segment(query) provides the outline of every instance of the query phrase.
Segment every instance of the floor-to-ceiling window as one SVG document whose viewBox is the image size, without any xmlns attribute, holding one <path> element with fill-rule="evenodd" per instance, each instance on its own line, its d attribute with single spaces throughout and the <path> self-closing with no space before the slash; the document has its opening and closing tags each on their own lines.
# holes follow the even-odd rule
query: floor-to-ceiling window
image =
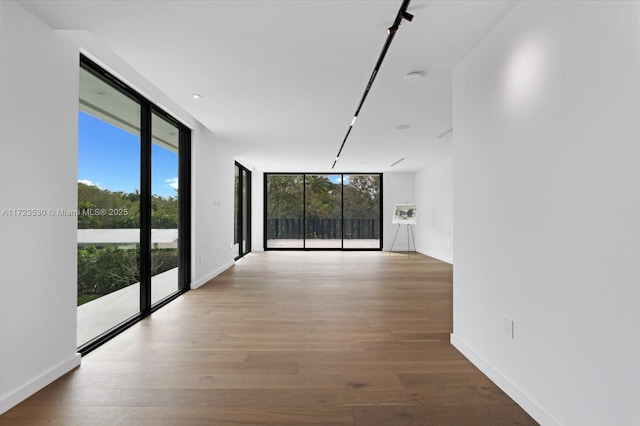
<svg viewBox="0 0 640 426">
<path fill-rule="evenodd" d="M 264 224 L 264 248 L 269 249 L 382 249 L 381 231 L 382 174 L 274 174 L 266 173 L 264 185 L 265 213 Z"/>
<path fill-rule="evenodd" d="M 78 319 L 78 345 L 81 352 L 86 352 L 187 289 L 189 280 L 189 196 L 190 132 L 186 127 L 89 60 L 82 56 L 80 72 L 78 155 L 78 277 L 77 289 Z"/>
<path fill-rule="evenodd" d="M 305 227 L 304 239 L 306 248 L 342 248 L 342 175 L 310 175 L 305 175 L 305 213 L 304 217 Z"/>
<path fill-rule="evenodd" d="M 343 248 L 348 249 L 377 248 L 381 247 L 381 223 L 380 219 L 381 211 L 381 175 L 373 174 L 352 174 L 343 176 Z"/>
<path fill-rule="evenodd" d="M 265 238 L 264 246 L 266 249 L 273 248 L 304 248 L 304 193 L 305 187 L 303 174 L 265 174 L 265 224 L 264 228 Z"/>
<path fill-rule="evenodd" d="M 158 302 L 179 290 L 179 277 L 178 273 L 179 259 L 179 190 L 179 137 L 180 129 L 174 124 L 154 112 L 152 116 L 151 187 L 152 200 L 151 205 L 151 292 L 152 304 Z"/>
<path fill-rule="evenodd" d="M 236 260 L 251 251 L 251 228 L 250 224 L 251 220 L 251 173 L 247 168 L 236 162 L 235 165 L 235 186 L 234 190 L 235 194 L 234 209 L 234 256 Z"/>
<path fill-rule="evenodd" d="M 77 289 L 78 317 L 78 346 L 84 344 L 140 312 L 139 296 L 140 264 L 140 165 L 141 151 L 140 129 L 141 103 L 119 91 L 84 67 L 80 69 L 80 102 L 78 144 L 78 277 Z"/>
</svg>

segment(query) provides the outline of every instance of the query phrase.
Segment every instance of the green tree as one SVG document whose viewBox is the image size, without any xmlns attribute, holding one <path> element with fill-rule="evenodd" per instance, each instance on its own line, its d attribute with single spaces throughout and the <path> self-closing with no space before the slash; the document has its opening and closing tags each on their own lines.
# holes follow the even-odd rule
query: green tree
<svg viewBox="0 0 640 426">
<path fill-rule="evenodd" d="M 303 214 L 303 180 L 302 175 L 269 175 L 267 181 L 267 218 L 302 218 Z"/>
<path fill-rule="evenodd" d="M 306 200 L 306 219 L 341 219 L 341 185 L 331 182 L 328 176 L 318 175 L 307 175 L 305 196 Z"/>
<path fill-rule="evenodd" d="M 345 202 L 344 211 L 345 218 L 371 219 L 375 219 L 379 218 L 380 210 L 380 180 L 379 175 L 351 175 L 344 186 L 344 198 Z"/>
</svg>

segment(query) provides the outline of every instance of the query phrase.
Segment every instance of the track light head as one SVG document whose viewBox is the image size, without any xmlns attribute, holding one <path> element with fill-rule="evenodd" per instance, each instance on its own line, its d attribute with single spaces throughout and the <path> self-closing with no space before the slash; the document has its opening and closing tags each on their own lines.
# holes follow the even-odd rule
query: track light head
<svg viewBox="0 0 640 426">
<path fill-rule="evenodd" d="M 411 22 L 414 16 L 414 15 L 411 14 L 405 11 L 403 11 L 402 14 L 402 18 L 410 22 Z"/>
</svg>

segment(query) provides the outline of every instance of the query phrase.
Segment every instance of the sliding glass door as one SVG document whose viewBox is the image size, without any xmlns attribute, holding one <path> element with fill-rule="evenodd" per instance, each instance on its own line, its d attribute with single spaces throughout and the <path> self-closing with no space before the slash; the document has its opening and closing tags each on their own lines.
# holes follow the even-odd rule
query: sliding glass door
<svg viewBox="0 0 640 426">
<path fill-rule="evenodd" d="M 77 295 L 78 315 L 77 342 L 80 352 L 88 351 L 188 288 L 189 278 L 189 248 L 190 134 L 188 129 L 86 58 L 81 57 L 80 77 L 78 156 L 78 271 Z"/>
<path fill-rule="evenodd" d="M 139 102 L 116 89 L 83 67 L 80 71 L 80 100 L 78 144 L 78 248 L 77 291 L 78 319 L 77 340 L 79 346 L 104 333 L 116 325 L 140 313 L 139 295 L 140 279 L 140 210 L 141 106 Z"/>
<path fill-rule="evenodd" d="M 235 185 L 234 220 L 234 255 L 236 260 L 251 251 L 251 228 L 250 224 L 251 220 L 251 173 L 247 168 L 236 162 L 235 165 Z"/>
<path fill-rule="evenodd" d="M 151 299 L 154 304 L 179 290 L 179 277 L 178 273 L 179 259 L 178 245 L 179 241 L 179 180 L 178 176 L 179 164 L 179 130 L 177 126 L 161 117 L 156 113 L 152 113 L 151 185 Z"/>
<path fill-rule="evenodd" d="M 343 219 L 344 231 L 343 247 L 353 249 L 376 248 L 381 247 L 380 233 L 381 229 L 380 219 L 381 209 L 381 175 L 371 175 L 355 174 L 353 175 L 344 175 L 343 182 Z"/>
<path fill-rule="evenodd" d="M 342 194 L 341 175 L 305 175 L 305 248 L 342 248 Z"/>
<path fill-rule="evenodd" d="M 305 188 L 304 175 L 298 174 L 265 174 L 265 248 L 304 248 L 304 192 Z"/>
<path fill-rule="evenodd" d="M 382 246 L 381 229 L 382 174 L 265 174 L 265 249 L 335 249 L 380 250 Z"/>
</svg>

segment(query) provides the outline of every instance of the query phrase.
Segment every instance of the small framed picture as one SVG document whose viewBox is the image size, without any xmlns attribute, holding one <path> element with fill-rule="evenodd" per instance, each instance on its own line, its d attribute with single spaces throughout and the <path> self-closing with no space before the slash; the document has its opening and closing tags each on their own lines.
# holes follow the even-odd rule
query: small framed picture
<svg viewBox="0 0 640 426">
<path fill-rule="evenodd" d="M 417 211 L 415 202 L 411 204 L 395 204 L 394 207 L 393 222 L 391 223 L 398 224 L 416 224 L 416 215 Z"/>
</svg>

